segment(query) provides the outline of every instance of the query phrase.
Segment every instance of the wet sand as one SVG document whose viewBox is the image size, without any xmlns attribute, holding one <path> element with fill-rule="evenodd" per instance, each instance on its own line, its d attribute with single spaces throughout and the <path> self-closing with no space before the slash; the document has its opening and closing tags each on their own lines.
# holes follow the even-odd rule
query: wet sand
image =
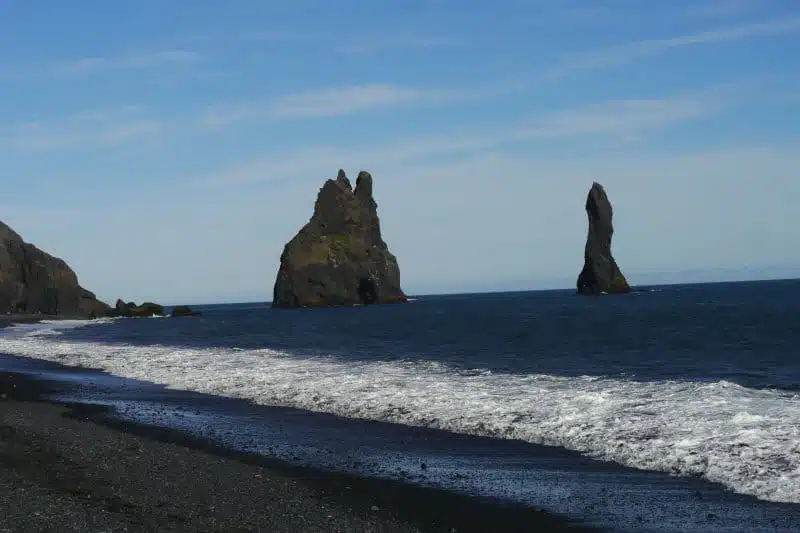
<svg viewBox="0 0 800 533">
<path fill-rule="evenodd" d="M 588 531 L 557 517 L 532 509 L 396 482 L 327 472 L 234 452 L 176 431 L 103 418 L 105 407 L 86 405 L 59 405 L 41 400 L 58 385 L 18 373 L 0 372 L 0 509 L 0 531 L 27 532 L 95 531 L 224 532 L 264 531 L 275 532 L 435 532 Z"/>
</svg>

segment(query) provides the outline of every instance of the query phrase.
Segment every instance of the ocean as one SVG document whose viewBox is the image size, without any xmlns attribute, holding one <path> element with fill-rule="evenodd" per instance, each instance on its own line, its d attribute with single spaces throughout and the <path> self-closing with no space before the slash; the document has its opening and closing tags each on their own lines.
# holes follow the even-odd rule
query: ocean
<svg viewBox="0 0 800 533">
<path fill-rule="evenodd" d="M 262 303 L 197 306 L 203 317 L 44 322 L 0 330 L 0 352 L 26 362 L 28 371 L 84 383 L 77 400 L 115 406 L 119 417 L 184 429 L 228 446 L 317 467 L 397 479 L 540 507 L 616 531 L 800 531 L 800 280 L 642 287 L 624 296 L 579 297 L 571 290 L 414 297 L 408 304 L 327 309 L 274 310 Z M 56 371 L 53 362 L 75 368 L 73 372 Z"/>
</svg>

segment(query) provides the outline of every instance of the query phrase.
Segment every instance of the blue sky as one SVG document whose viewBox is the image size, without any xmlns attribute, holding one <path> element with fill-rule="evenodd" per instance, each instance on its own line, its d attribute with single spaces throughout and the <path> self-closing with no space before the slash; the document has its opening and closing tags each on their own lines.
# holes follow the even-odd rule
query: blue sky
<svg viewBox="0 0 800 533">
<path fill-rule="evenodd" d="M 270 299 L 282 246 L 310 217 L 318 188 L 341 167 L 354 177 L 361 168 L 372 172 L 385 240 L 398 258 L 407 293 L 571 287 L 581 267 L 586 225 L 583 203 L 593 179 L 604 184 L 615 208 L 615 256 L 632 283 L 800 274 L 800 235 L 795 224 L 800 190 L 800 5 L 794 0 L 497 0 L 491 3 L 448 0 L 368 1 L 140 0 L 136 2 L 0 0 L 0 151 L 2 190 L 0 218 L 36 245 L 70 262 L 84 285 L 105 299 L 152 299 L 169 303 Z"/>
</svg>

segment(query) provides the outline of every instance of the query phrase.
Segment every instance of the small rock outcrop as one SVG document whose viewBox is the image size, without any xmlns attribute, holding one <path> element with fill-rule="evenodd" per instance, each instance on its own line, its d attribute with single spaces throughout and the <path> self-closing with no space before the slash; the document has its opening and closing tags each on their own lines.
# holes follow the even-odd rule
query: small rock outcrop
<svg viewBox="0 0 800 533">
<path fill-rule="evenodd" d="M 135 302 L 126 302 L 122 299 L 118 299 L 113 310 L 107 313 L 106 316 L 115 317 L 144 317 L 163 316 L 176 317 L 199 316 L 203 313 L 194 311 L 188 306 L 183 305 L 175 306 L 169 314 L 166 313 L 164 306 L 151 302 L 145 302 L 138 306 Z"/>
<path fill-rule="evenodd" d="M 588 195 L 585 208 L 588 216 L 589 225 L 584 257 L 584 266 L 577 280 L 577 292 L 582 295 L 619 294 L 630 292 L 630 288 L 625 278 L 619 268 L 611 252 L 611 242 L 614 230 L 612 222 L 613 210 L 602 184 L 594 182 Z"/>
<path fill-rule="evenodd" d="M 80 286 L 76 274 L 62 259 L 55 257 L 24 241 L 21 236 L 4 223 L 0 222 L 0 313 L 39 314 L 78 317 L 90 317 L 103 316 L 111 309 L 108 305 L 98 300 L 93 293 Z"/>
<path fill-rule="evenodd" d="M 400 286 L 400 273 L 396 258 L 389 250 L 382 238 L 376 202 L 373 197 L 373 179 L 367 171 L 361 171 L 357 176 L 355 190 L 343 170 L 339 170 L 336 180 L 328 179 L 319 192 L 311 219 L 283 249 L 273 295 L 273 308 L 348 306 L 363 304 L 406 302 L 407 298 Z"/>
<path fill-rule="evenodd" d="M 184 305 L 178 305 L 180 306 L 175 306 L 170 314 L 171 317 L 179 317 L 198 316 L 202 316 L 202 312 L 194 311 L 188 306 Z"/>
<path fill-rule="evenodd" d="M 135 304 L 135 302 L 125 302 L 121 299 L 117 299 L 114 310 L 107 313 L 107 316 L 136 317 L 141 317 L 164 316 L 164 308 L 162 305 L 151 302 L 145 302 L 140 305 Z"/>
</svg>

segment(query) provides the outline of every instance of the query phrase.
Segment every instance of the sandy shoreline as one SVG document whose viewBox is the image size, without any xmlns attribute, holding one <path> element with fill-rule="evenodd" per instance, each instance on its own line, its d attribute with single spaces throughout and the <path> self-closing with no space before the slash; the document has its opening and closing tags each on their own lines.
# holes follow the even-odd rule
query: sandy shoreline
<svg viewBox="0 0 800 533">
<path fill-rule="evenodd" d="M 0 499 L 0 507 L 8 511 L 0 518 L 0 531 L 260 531 L 357 532 L 580 531 L 562 519 L 529 508 L 509 506 L 465 496 L 389 481 L 324 472 L 224 450 L 211 444 L 173 431 L 104 419 L 102 407 L 57 405 L 40 401 L 42 383 L 25 375 L 0 372 Z"/>
</svg>

